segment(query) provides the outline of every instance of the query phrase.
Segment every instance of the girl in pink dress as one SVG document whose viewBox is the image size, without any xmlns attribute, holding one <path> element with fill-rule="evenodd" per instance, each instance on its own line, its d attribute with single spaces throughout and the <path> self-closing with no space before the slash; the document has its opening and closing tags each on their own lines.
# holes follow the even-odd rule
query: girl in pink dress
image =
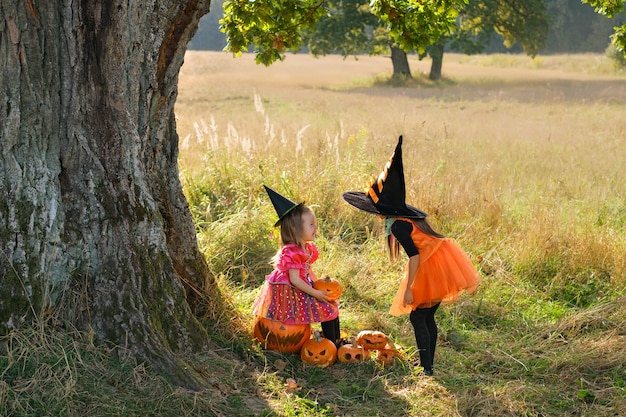
<svg viewBox="0 0 626 417">
<path fill-rule="evenodd" d="M 320 322 L 324 337 L 339 345 L 340 342 L 339 308 L 337 302 L 330 300 L 324 291 L 313 288 L 313 282 L 318 279 L 311 266 L 318 258 L 319 253 L 313 242 L 317 232 L 317 220 L 311 208 L 302 203 L 295 204 L 269 188 L 265 187 L 279 216 L 279 220 L 275 225 L 280 226 L 280 247 L 273 259 L 274 270 L 268 275 L 262 288 L 253 305 L 253 314 L 288 324 L 303 324 Z"/>
</svg>

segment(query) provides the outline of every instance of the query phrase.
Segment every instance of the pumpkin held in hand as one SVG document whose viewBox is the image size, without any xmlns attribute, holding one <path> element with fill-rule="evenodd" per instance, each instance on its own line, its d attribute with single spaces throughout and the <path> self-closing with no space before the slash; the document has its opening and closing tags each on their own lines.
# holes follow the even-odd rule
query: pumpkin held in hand
<svg viewBox="0 0 626 417">
<path fill-rule="evenodd" d="M 371 355 L 369 350 L 364 349 L 362 346 L 358 346 L 355 339 L 353 337 L 351 343 L 340 346 L 337 352 L 337 361 L 344 363 L 351 363 L 362 362 L 370 359 Z"/>
<path fill-rule="evenodd" d="M 320 367 L 327 367 L 335 363 L 337 354 L 337 349 L 334 343 L 328 339 L 322 338 L 318 330 L 314 332 L 314 337 L 304 343 L 300 351 L 301 359 L 305 362 L 316 365 Z"/>
<path fill-rule="evenodd" d="M 313 288 L 324 291 L 331 300 L 335 300 L 339 298 L 342 293 L 343 288 L 340 282 L 334 279 L 327 275 L 326 275 L 313 283 Z"/>
<path fill-rule="evenodd" d="M 305 342 L 309 340 L 310 336 L 310 324 L 286 324 L 266 318 L 257 316 L 255 319 L 253 333 L 256 339 L 262 344 L 264 349 L 274 350 L 283 352 L 298 353 Z"/>
<path fill-rule="evenodd" d="M 357 344 L 368 350 L 377 350 L 384 349 L 387 344 L 388 340 L 387 336 L 383 332 L 370 330 L 365 330 L 358 333 L 356 340 Z"/>
</svg>

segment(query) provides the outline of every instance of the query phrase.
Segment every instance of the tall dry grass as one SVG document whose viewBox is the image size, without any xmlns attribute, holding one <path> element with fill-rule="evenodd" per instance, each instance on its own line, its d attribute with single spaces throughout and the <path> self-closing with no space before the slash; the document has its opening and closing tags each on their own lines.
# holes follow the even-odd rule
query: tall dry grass
<svg viewBox="0 0 626 417">
<path fill-rule="evenodd" d="M 270 68 L 252 66 L 249 57 L 236 61 L 224 54 L 190 53 L 181 76 L 181 96 L 177 108 L 181 146 L 181 165 L 186 174 L 221 178 L 230 182 L 226 195 L 253 196 L 257 205 L 264 201 L 260 185 L 265 182 L 290 195 L 318 205 L 322 223 L 330 233 L 341 233 L 342 222 L 358 216 L 341 201 L 341 192 L 363 188 L 371 177 L 376 175 L 392 151 L 399 134 L 404 136 L 405 170 L 409 202 L 429 212 L 433 222 L 487 264 L 497 261 L 539 286 L 556 285 L 555 294 L 572 280 L 583 285 L 593 281 L 604 290 L 623 288 L 626 274 L 624 227 L 626 223 L 625 190 L 626 179 L 625 122 L 622 109 L 626 97 L 619 78 L 613 78 L 614 97 L 606 98 L 607 92 L 589 92 L 600 79 L 606 82 L 606 75 L 595 77 L 580 73 L 570 84 L 552 88 L 549 83 L 560 73 L 544 75 L 548 80 L 529 81 L 529 76 L 507 75 L 495 67 L 481 67 L 480 80 L 492 78 L 494 86 L 507 93 L 484 96 L 483 81 L 475 86 L 458 85 L 450 74 L 451 87 L 424 84 L 423 88 L 362 87 L 390 69 L 388 59 L 380 57 L 346 61 L 331 57 L 317 61 L 309 57 L 292 56 Z M 476 65 L 465 64 L 469 69 L 456 70 L 460 80 L 476 71 Z M 374 228 L 377 222 L 364 218 L 358 221 Z M 512 89 L 521 91 L 510 99 Z M 609 89 L 606 83 L 597 88 Z"/>
</svg>

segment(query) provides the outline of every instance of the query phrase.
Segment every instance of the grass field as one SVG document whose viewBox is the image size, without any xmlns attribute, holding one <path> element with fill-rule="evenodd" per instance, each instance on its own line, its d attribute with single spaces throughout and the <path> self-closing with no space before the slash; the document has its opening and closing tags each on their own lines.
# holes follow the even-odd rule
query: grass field
<svg viewBox="0 0 626 417">
<path fill-rule="evenodd" d="M 267 238 L 274 215 L 260 184 L 265 183 L 296 199 L 314 204 L 321 224 L 319 271 L 331 273 L 348 287 L 342 302 L 342 325 L 348 336 L 368 327 L 385 331 L 405 350 L 407 361 L 390 368 L 340 365 L 323 371 L 303 367 L 296 358 L 283 370 L 268 363 L 263 372 L 281 381 L 278 388 L 259 382 L 266 408 L 278 415 L 438 415 L 491 416 L 514 415 L 612 415 L 626 412 L 624 354 L 618 347 L 625 343 L 624 313 L 626 196 L 625 128 L 626 79 L 601 56 L 560 56 L 536 58 L 504 55 L 469 57 L 452 55 L 444 59 L 444 81 L 434 84 L 427 80 L 428 62 L 411 61 L 415 78 L 404 86 L 391 86 L 389 57 L 351 59 L 292 56 L 268 68 L 256 66 L 249 55 L 235 60 L 224 54 L 189 53 L 180 79 L 179 122 L 182 168 L 199 227 L 199 239 L 209 257 L 219 254 L 211 264 L 233 297 L 233 304 L 251 326 L 250 305 L 268 270 L 267 263 L 277 244 Z M 415 355 L 409 321 L 386 315 L 403 263 L 390 264 L 385 254 L 377 219 L 357 212 L 341 201 L 340 192 L 360 189 L 381 170 L 401 133 L 405 137 L 404 154 L 409 202 L 425 210 L 439 229 L 458 240 L 480 267 L 484 281 L 478 294 L 440 312 L 441 337 L 437 360 L 438 378 L 424 381 L 408 367 Z M 294 377 L 304 390 L 281 397 L 285 378 Z M 272 361 L 276 356 L 268 351 L 261 356 Z"/>
<path fill-rule="evenodd" d="M 415 77 L 401 85 L 390 81 L 391 59 L 383 57 L 352 58 L 293 56 L 268 68 L 255 65 L 252 56 L 237 58 L 217 52 L 188 52 L 180 77 L 176 110 L 180 147 L 180 174 L 196 225 L 199 244 L 232 310 L 206 324 L 220 348 L 188 358 L 212 386 L 205 392 L 191 393 L 168 384 L 143 364 L 95 347 L 88 334 L 65 334 L 39 328 L 14 333 L 2 347 L 0 359 L 7 364 L 0 382 L 0 415 L 33 416 L 380 416 L 626 416 L 626 134 L 626 75 L 615 72 L 606 58 L 594 55 L 558 56 L 531 58 L 517 55 L 474 56 L 445 55 L 442 82 L 432 83 L 426 77 L 429 61 L 409 60 Z M 340 318 L 346 337 L 365 329 L 383 330 L 401 350 L 402 355 L 389 367 L 370 361 L 359 364 L 336 364 L 324 370 L 304 364 L 298 356 L 262 350 L 251 338 L 251 307 L 278 244 L 271 236 L 276 215 L 261 185 L 266 184 L 292 199 L 313 204 L 320 223 L 318 274 L 327 273 L 344 283 Z M 423 377 L 415 366 L 415 346 L 408 318 L 387 315 L 405 260 L 391 263 L 384 249 L 381 221 L 349 207 L 340 198 L 342 191 L 362 190 L 388 159 L 402 134 L 408 202 L 428 212 L 435 228 L 458 241 L 478 267 L 484 280 L 476 294 L 441 308 L 437 314 L 440 335 L 433 378 Z"/>
</svg>

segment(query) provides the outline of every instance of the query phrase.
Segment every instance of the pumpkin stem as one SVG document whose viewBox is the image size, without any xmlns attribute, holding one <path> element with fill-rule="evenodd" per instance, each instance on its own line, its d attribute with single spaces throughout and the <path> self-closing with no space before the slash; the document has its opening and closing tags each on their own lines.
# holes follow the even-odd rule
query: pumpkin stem
<svg viewBox="0 0 626 417">
<path fill-rule="evenodd" d="M 320 332 L 317 330 L 315 330 L 314 333 L 314 338 L 317 343 L 319 343 L 322 339 Z"/>
</svg>

